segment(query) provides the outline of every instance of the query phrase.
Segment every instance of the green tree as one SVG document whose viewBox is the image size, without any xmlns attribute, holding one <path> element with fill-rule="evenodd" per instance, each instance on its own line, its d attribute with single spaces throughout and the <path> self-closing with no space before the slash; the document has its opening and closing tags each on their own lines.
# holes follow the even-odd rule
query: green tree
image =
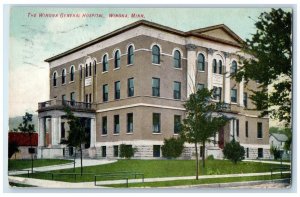
<svg viewBox="0 0 300 197">
<path fill-rule="evenodd" d="M 200 143 L 205 149 L 205 144 L 208 139 L 216 134 L 220 128 L 221 128 L 227 123 L 228 119 L 220 113 L 217 112 L 220 110 L 221 103 L 216 103 L 211 101 L 212 96 L 212 92 L 205 88 L 204 88 L 191 95 L 184 105 L 187 113 L 187 117 L 183 120 L 182 131 L 182 136 L 184 140 L 195 145 L 196 157 L 196 180 L 198 180 L 199 169 L 198 146 Z M 205 167 L 205 151 L 203 151 L 202 164 L 203 170 Z"/>
<path fill-rule="evenodd" d="M 238 161 L 242 161 L 244 158 L 245 152 L 244 147 L 240 145 L 241 144 L 233 139 L 230 143 L 226 143 L 225 148 L 224 146 L 223 153 L 225 158 L 230 160 L 235 164 L 237 164 Z"/>
<path fill-rule="evenodd" d="M 66 107 L 65 109 L 66 115 L 66 119 L 67 117 L 69 127 L 68 136 L 67 140 L 64 142 L 63 143 L 67 144 L 68 147 L 75 147 L 75 152 L 77 147 L 78 150 L 79 148 L 80 153 L 81 169 L 80 167 L 81 176 L 83 172 L 82 153 L 82 147 L 85 142 L 86 142 L 85 129 L 85 120 L 81 118 L 75 116 L 69 107 Z"/>
<path fill-rule="evenodd" d="M 32 143 L 32 136 L 34 132 L 35 134 L 34 125 L 35 124 L 32 124 L 33 119 L 32 118 L 33 115 L 29 113 L 26 112 L 24 117 L 23 115 L 23 122 L 21 124 L 20 123 L 18 128 L 21 132 L 28 133 L 30 140 L 30 146 L 31 150 L 33 150 Z M 33 153 L 31 153 L 31 171 L 33 174 Z"/>
<path fill-rule="evenodd" d="M 274 160 L 276 160 L 280 158 L 281 158 L 281 152 L 279 148 L 272 145 L 270 149 L 270 153 L 274 156 Z"/>
<path fill-rule="evenodd" d="M 283 122 L 288 126 L 291 122 L 291 109 L 292 99 L 291 95 L 292 85 L 292 27 L 292 13 L 280 9 L 273 9 L 269 12 L 264 12 L 259 16 L 258 20 L 255 24 L 257 30 L 255 34 L 253 34 L 251 39 L 247 39 L 243 48 L 241 50 L 252 57 L 241 60 L 243 65 L 233 77 L 239 82 L 241 82 L 243 78 L 247 83 L 250 80 L 259 81 L 259 88 L 250 90 L 253 93 L 250 98 L 256 106 L 256 110 L 261 111 L 261 116 L 270 115 L 271 118 L 277 119 L 281 122 Z"/>
<path fill-rule="evenodd" d="M 179 157 L 182 153 L 184 148 L 184 143 L 183 139 L 179 137 L 180 138 L 171 137 L 173 138 L 165 139 L 164 140 L 164 144 L 161 148 L 163 157 L 168 158 L 175 158 Z"/>
</svg>

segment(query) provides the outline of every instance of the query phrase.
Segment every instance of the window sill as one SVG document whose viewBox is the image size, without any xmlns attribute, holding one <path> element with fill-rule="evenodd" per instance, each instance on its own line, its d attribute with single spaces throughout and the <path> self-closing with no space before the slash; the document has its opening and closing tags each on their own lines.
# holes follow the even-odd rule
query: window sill
<svg viewBox="0 0 300 197">
<path fill-rule="evenodd" d="M 65 83 L 63 84 L 61 85 L 64 86 L 67 84 Z"/>
<path fill-rule="evenodd" d="M 197 70 L 197 71 L 201 73 L 205 73 L 205 71 Z"/>
<path fill-rule="evenodd" d="M 157 66 L 161 66 L 161 64 L 152 63 L 152 65 Z"/>
<path fill-rule="evenodd" d="M 182 67 L 180 68 L 173 67 L 173 69 L 178 70 L 182 70 Z"/>
<path fill-rule="evenodd" d="M 239 103 L 233 102 L 229 103 L 231 104 L 236 105 Z"/>
<path fill-rule="evenodd" d="M 101 137 L 107 137 L 107 134 L 101 134 Z"/>
<path fill-rule="evenodd" d="M 119 70 L 120 68 L 119 66 L 118 68 L 114 68 L 113 71 Z"/>
<path fill-rule="evenodd" d="M 161 135 L 163 133 L 151 133 L 154 135 Z"/>
<path fill-rule="evenodd" d="M 133 135 L 133 132 L 127 132 L 126 135 Z"/>
<path fill-rule="evenodd" d="M 74 81 L 70 81 L 69 84 L 74 83 Z"/>
<path fill-rule="evenodd" d="M 127 67 L 132 66 L 134 65 L 132 64 L 128 64 Z"/>
<path fill-rule="evenodd" d="M 264 138 L 257 138 L 258 140 L 262 140 Z"/>
<path fill-rule="evenodd" d="M 119 136 L 121 134 L 118 133 L 114 133 L 113 136 Z"/>
<path fill-rule="evenodd" d="M 177 133 L 172 134 L 175 136 L 176 136 L 180 135 Z"/>
<path fill-rule="evenodd" d="M 108 73 L 108 71 L 103 71 L 102 74 Z"/>
</svg>

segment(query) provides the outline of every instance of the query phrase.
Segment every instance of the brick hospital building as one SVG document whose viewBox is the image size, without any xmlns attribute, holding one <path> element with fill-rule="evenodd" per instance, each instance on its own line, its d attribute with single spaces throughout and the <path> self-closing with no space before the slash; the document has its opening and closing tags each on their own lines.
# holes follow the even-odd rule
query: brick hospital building
<svg viewBox="0 0 300 197">
<path fill-rule="evenodd" d="M 249 98 L 252 92 L 248 90 L 257 88 L 259 84 L 251 80 L 247 85 L 243 82 L 238 83 L 229 76 L 240 68 L 239 59 L 243 56 L 239 53 L 243 40 L 224 24 L 184 32 L 179 30 L 143 20 L 128 25 L 50 58 L 44 61 L 49 63 L 50 100 L 39 103 L 39 141 L 38 156 L 42 158 L 48 158 L 68 156 L 73 154 L 73 149 L 66 147 L 60 142 L 67 138 L 69 130 L 64 110 L 65 105 L 70 106 L 75 116 L 81 117 L 85 122 L 87 140 L 84 151 L 84 156 L 92 158 L 118 158 L 120 144 L 126 144 L 137 148 L 134 158 L 151 158 L 162 157 L 161 148 L 164 139 L 179 135 L 179 124 L 185 116 L 186 111 L 183 105 L 191 93 L 200 88 L 214 89 L 213 100 L 225 102 L 228 107 L 224 114 L 232 120 L 205 146 L 206 155 L 212 155 L 216 158 L 222 158 L 222 149 L 225 143 L 234 138 L 245 146 L 245 158 L 268 158 L 270 149 L 268 139 L 269 120 L 265 117 L 259 119 L 260 112 L 251 110 L 254 106 Z M 186 144 L 182 158 L 190 158 L 194 156 L 194 149 L 192 144 Z M 45 137 L 47 133 L 50 140 L 46 143 Z"/>
</svg>

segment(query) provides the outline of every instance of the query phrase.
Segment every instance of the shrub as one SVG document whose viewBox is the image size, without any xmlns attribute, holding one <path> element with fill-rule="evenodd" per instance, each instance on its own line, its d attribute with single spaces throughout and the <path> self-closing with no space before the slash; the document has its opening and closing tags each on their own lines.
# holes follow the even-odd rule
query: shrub
<svg viewBox="0 0 300 197">
<path fill-rule="evenodd" d="M 134 156 L 134 152 L 135 153 L 137 149 L 132 147 L 132 145 L 128 145 L 122 144 L 120 146 L 120 156 L 121 158 L 125 158 L 129 159 Z"/>
<path fill-rule="evenodd" d="M 223 153 L 225 158 L 231 160 L 235 165 L 238 161 L 242 161 L 244 158 L 245 151 L 243 146 L 241 146 L 239 142 L 237 142 L 233 139 L 230 143 L 226 143 L 225 148 L 224 146 Z"/>
<path fill-rule="evenodd" d="M 214 156 L 213 155 L 209 155 L 208 157 L 207 155 L 207 160 L 214 160 Z"/>
<path fill-rule="evenodd" d="M 274 160 L 280 159 L 281 157 L 281 153 L 279 149 L 277 147 L 271 146 L 270 151 L 273 156 L 274 156 Z"/>
<path fill-rule="evenodd" d="M 184 148 L 184 141 L 180 138 L 175 138 L 173 137 L 169 139 L 164 139 L 164 145 L 160 148 L 162 149 L 162 153 L 163 157 L 168 158 L 175 158 L 179 157 L 182 153 Z"/>
</svg>

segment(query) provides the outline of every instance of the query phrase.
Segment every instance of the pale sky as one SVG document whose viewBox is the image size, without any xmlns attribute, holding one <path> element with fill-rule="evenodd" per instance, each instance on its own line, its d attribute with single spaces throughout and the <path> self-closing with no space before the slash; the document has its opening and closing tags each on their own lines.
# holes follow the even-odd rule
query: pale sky
<svg viewBox="0 0 300 197">
<path fill-rule="evenodd" d="M 140 13 L 145 15 L 144 19 L 167 26 L 184 31 L 205 27 L 218 24 L 225 24 L 243 39 L 251 38 L 251 33 L 255 33 L 255 28 L 254 24 L 261 12 L 271 10 L 262 8 L 157 8 L 95 8 L 87 7 L 75 8 L 23 7 L 12 7 L 10 11 L 9 54 L 9 117 L 24 115 L 25 112 L 36 113 L 38 102 L 49 100 L 49 66 L 44 60 L 74 47 L 110 32 L 116 29 L 140 19 L 122 18 L 108 18 L 109 13 L 118 13 L 123 14 Z M 102 14 L 104 18 L 95 17 L 89 18 L 54 18 L 38 17 L 39 13 L 58 14 L 62 13 L 66 14 L 71 13 L 78 14 L 89 13 Z M 34 18 L 32 14 L 37 14 Z"/>
</svg>

